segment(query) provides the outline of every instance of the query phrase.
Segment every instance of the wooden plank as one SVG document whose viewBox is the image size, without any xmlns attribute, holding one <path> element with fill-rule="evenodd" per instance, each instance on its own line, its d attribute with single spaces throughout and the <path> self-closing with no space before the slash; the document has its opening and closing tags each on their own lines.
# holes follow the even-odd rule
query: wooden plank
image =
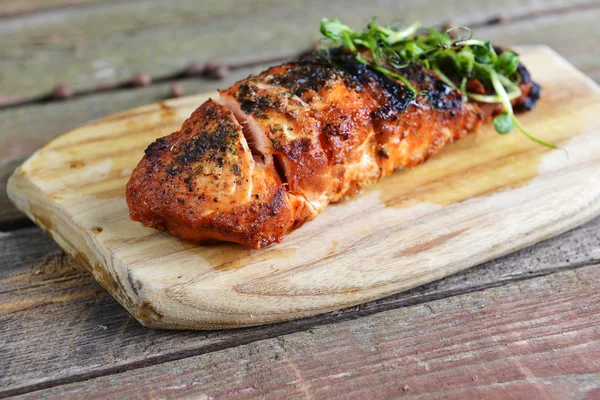
<svg viewBox="0 0 600 400">
<path fill-rule="evenodd" d="M 600 266 L 594 265 L 577 270 L 559 273 L 501 287 L 389 311 L 355 320 L 332 324 L 224 350 L 33 393 L 22 398 L 74 397 L 100 399 L 140 396 L 140 382 L 144 382 L 142 395 L 150 397 L 222 398 L 226 397 L 245 398 L 386 398 L 399 397 L 437 399 L 485 398 L 570 399 L 595 398 L 600 391 L 600 294 L 596 288 L 600 276 Z"/>
<path fill-rule="evenodd" d="M 224 43 L 218 43 L 223 34 L 222 26 L 235 25 L 240 15 L 251 10 L 258 12 L 273 5 L 275 0 L 251 0 L 240 3 L 234 0 L 208 0 L 200 4 L 183 0 L 168 2 L 160 0 L 142 1 L 112 2 L 84 7 L 72 8 L 50 13 L 43 13 L 0 22 L 0 68 L 3 72 L 0 99 L 28 98 L 50 93 L 57 83 L 68 83 L 76 89 L 91 89 L 128 81 L 137 73 L 149 73 L 155 78 L 178 71 L 188 66 L 189 62 L 181 63 L 182 59 L 196 61 L 205 61 L 212 58 L 206 48 L 228 47 Z M 229 37 L 228 48 L 232 51 L 242 51 Z M 212 20 L 211 35 L 203 35 L 205 25 Z M 10 82 L 19 70 L 18 78 L 25 76 L 29 79 L 19 79 L 20 83 Z M 253 40 L 256 36 L 244 35 Z"/>
<path fill-rule="evenodd" d="M 307 319 L 268 326 L 236 330 L 208 332 L 178 332 L 154 330 L 142 327 L 74 261 L 63 253 L 55 243 L 38 229 L 31 228 L 5 234 L 0 239 L 0 270 L 0 333 L 4 339 L 4 349 L 0 354 L 0 367 L 5 369 L 0 375 L 0 395 L 14 394 L 74 381 L 214 351 L 292 332 L 302 331 L 319 326 L 351 320 L 387 310 L 399 308 L 529 279 L 600 262 L 600 218 L 579 228 L 534 246 L 422 287 L 358 307 Z"/>
<path fill-rule="evenodd" d="M 130 220 L 123 188 L 150 142 L 164 133 L 178 129 L 197 104 L 209 98 L 205 95 L 156 104 L 103 119 L 55 140 L 20 167 L 8 183 L 8 195 L 25 213 L 53 235 L 59 244 L 93 271 L 95 278 L 143 324 L 158 328 L 210 329 L 249 326 L 300 318 L 362 303 L 415 287 L 556 235 L 600 214 L 600 140 L 600 89 L 547 47 L 523 49 L 523 60 L 544 88 L 546 97 L 533 112 L 520 116 L 524 124 L 543 140 L 563 146 L 570 155 L 548 149 L 517 133 L 499 136 L 491 126 L 446 147 L 442 153 L 418 167 L 386 177 L 360 195 L 325 210 L 314 220 L 286 236 L 283 242 L 255 251 L 227 243 L 211 246 L 194 246 Z M 196 196 L 205 190 L 201 188 L 195 195 L 181 194 L 181 202 L 205 209 Z M 219 192 L 219 198 L 229 203 L 227 195 Z M 544 196 L 553 193 L 553 202 Z"/>
<path fill-rule="evenodd" d="M 69 7 L 97 2 L 106 2 L 111 0 L 0 0 L 0 17 L 8 18 L 9 17 L 37 12 L 61 9 Z"/>
<path fill-rule="evenodd" d="M 20 222 L 25 220 L 26 216 L 16 208 L 8 198 L 6 190 L 8 180 L 13 171 L 24 161 L 26 157 L 18 157 L 14 158 L 8 158 L 0 159 L 0 230 L 9 230 L 9 228 Z"/>
<path fill-rule="evenodd" d="M 318 26 L 322 16 L 338 16 L 352 25 L 361 26 L 369 16 L 378 15 L 390 19 L 400 17 L 405 21 L 419 20 L 428 25 L 451 19 L 459 23 L 484 20 L 494 15 L 509 13 L 516 15 L 563 7 L 563 1 L 512 0 L 508 3 L 489 0 L 438 1 L 433 7 L 431 2 L 422 0 L 405 3 L 380 0 L 366 2 L 359 0 L 339 0 L 324 2 L 317 0 L 256 0 L 240 2 L 235 0 L 217 0 L 203 1 L 201 8 L 198 3 L 184 0 L 169 1 L 152 0 L 145 2 L 119 2 L 67 9 L 49 16 L 43 13 L 0 22 L 0 68 L 2 75 L 0 90 L 0 102 L 30 98 L 49 93 L 57 83 L 67 83 L 78 89 L 86 89 L 128 81 L 138 72 L 145 72 L 156 78 L 172 74 L 185 68 L 191 62 L 213 59 L 235 63 L 251 59 L 294 53 L 310 45 L 319 38 Z M 592 4 L 589 0 L 571 1 L 570 7 Z M 593 42 L 593 37 L 577 38 Z M 563 31 L 560 35 L 569 36 L 569 31 Z"/>
</svg>

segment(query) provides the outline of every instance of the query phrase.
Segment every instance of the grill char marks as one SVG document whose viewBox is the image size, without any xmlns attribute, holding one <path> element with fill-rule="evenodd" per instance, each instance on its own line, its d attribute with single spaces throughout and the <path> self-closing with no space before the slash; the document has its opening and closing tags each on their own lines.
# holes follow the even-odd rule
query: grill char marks
<svg viewBox="0 0 600 400">
<path fill-rule="evenodd" d="M 311 95 L 321 91 L 331 89 L 332 83 L 336 82 L 344 78 L 344 74 L 335 64 L 322 62 L 313 53 L 296 61 L 283 66 L 274 67 L 259 76 L 266 76 L 268 81 L 269 85 L 285 88 L 287 93 L 302 98 L 307 93 Z"/>
<path fill-rule="evenodd" d="M 331 50 L 316 53 L 306 56 L 306 60 L 328 64 L 343 71 L 357 83 L 368 90 L 370 88 L 371 94 L 381 102 L 382 110 L 378 113 L 390 116 L 406 108 L 414 99 L 413 93 L 404 85 L 392 78 L 374 70 L 367 65 L 358 61 L 355 56 L 340 49 L 329 49 Z M 419 64 L 411 64 L 405 68 L 397 69 L 387 65 L 393 71 L 403 76 L 418 90 L 426 91 L 429 105 L 433 108 L 439 110 L 449 110 L 461 107 L 462 99 L 461 94 L 445 83 L 432 72 Z M 370 58 L 369 54 L 363 53 L 364 58 Z M 347 86 L 352 87 L 352 83 Z"/>
<path fill-rule="evenodd" d="M 287 88 L 294 95 L 301 97 L 307 92 L 313 94 L 331 89 L 333 82 L 342 81 L 349 90 L 366 91 L 380 102 L 380 106 L 388 116 L 405 109 L 413 98 L 412 93 L 405 86 L 357 61 L 355 56 L 339 49 L 332 49 L 326 52 L 314 52 L 305 56 L 298 61 L 290 64 L 288 69 L 281 73 L 277 73 L 277 68 L 268 71 L 275 72 L 270 79 L 270 84 Z M 311 96 L 306 100 L 310 100 Z"/>
<path fill-rule="evenodd" d="M 357 87 L 360 90 L 365 90 L 379 103 L 379 107 L 373 111 L 372 117 L 379 120 L 385 120 L 391 117 L 397 116 L 401 112 L 408 107 L 413 98 L 412 92 L 405 86 L 388 77 L 357 61 L 354 55 L 349 54 L 338 49 L 332 49 L 324 54 L 317 55 L 320 59 L 346 72 L 346 77 L 345 82 L 349 88 Z"/>
<path fill-rule="evenodd" d="M 521 79 L 519 86 L 523 94 L 522 96 L 513 103 L 513 108 L 517 111 L 529 111 L 534 109 L 541 95 L 541 89 L 540 85 L 532 81 L 529 72 L 523 64 L 519 64 L 517 71 Z"/>
<path fill-rule="evenodd" d="M 240 108 L 243 113 L 252 115 L 257 118 L 267 118 L 266 112 L 270 110 L 280 108 L 281 105 L 278 99 L 267 96 L 261 95 L 255 90 L 254 86 L 247 84 L 241 84 L 239 87 L 235 97 L 240 104 Z"/>
<path fill-rule="evenodd" d="M 194 136 L 191 140 L 184 143 L 181 148 L 172 149 L 180 154 L 175 158 L 175 163 L 179 164 L 183 167 L 195 163 L 201 162 L 214 163 L 219 167 L 223 167 L 224 158 L 230 154 L 235 154 L 236 150 L 235 141 L 239 135 L 238 127 L 234 126 L 231 121 L 224 119 L 225 123 L 218 124 L 216 131 L 210 132 L 205 129 L 208 123 L 205 121 L 205 126 L 198 135 Z"/>
</svg>

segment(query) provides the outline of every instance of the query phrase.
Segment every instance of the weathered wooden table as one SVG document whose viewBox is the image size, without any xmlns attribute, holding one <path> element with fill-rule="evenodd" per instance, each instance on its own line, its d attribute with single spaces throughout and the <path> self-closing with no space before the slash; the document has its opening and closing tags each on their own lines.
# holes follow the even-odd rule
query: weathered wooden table
<svg viewBox="0 0 600 400">
<path fill-rule="evenodd" d="M 191 94 L 223 87 L 278 60 L 308 49 L 318 37 L 318 22 L 322 16 L 338 16 L 358 27 L 372 14 L 431 24 L 449 21 L 474 27 L 478 36 L 503 44 L 543 43 L 551 46 L 595 80 L 600 80 L 600 1 L 455 0 L 451 1 L 333 1 L 207 0 L 203 1 L 1 0 L 0 7 L 0 276 L 0 396 L 108 398 L 242 397 L 361 398 L 408 397 L 431 398 L 600 398 L 600 218 L 551 240 L 434 283 L 366 305 L 308 319 L 254 328 L 211 332 L 157 331 L 142 327 L 81 268 L 46 235 L 15 210 L 6 198 L 5 181 L 14 168 L 26 157 L 54 137 L 95 118 L 176 95 Z M 219 63 L 200 69 L 209 60 Z"/>
</svg>

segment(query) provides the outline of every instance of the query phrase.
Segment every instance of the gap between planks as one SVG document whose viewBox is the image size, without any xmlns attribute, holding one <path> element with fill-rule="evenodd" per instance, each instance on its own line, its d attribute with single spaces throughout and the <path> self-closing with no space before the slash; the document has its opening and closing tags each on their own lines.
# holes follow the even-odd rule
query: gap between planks
<svg viewBox="0 0 600 400">
<path fill-rule="evenodd" d="M 346 321 L 332 326 L 319 326 L 307 332 L 292 332 L 260 340 L 211 354 L 207 353 L 142 369 L 137 368 L 98 378 L 85 383 L 61 385 L 39 393 L 31 393 L 32 397 L 42 396 L 92 393 L 98 398 L 110 397 L 117 387 L 121 394 L 138 393 L 140 377 L 145 383 L 145 393 L 176 395 L 180 389 L 216 396 L 242 394 L 246 386 L 255 387 L 257 396 L 275 392 L 282 395 L 303 394 L 307 397 L 314 391 L 318 397 L 328 398 L 345 388 L 343 393 L 359 395 L 366 391 L 378 398 L 401 394 L 428 395 L 458 398 L 474 391 L 491 391 L 497 399 L 506 394 L 504 385 L 514 384 L 517 393 L 524 393 L 519 387 L 524 382 L 531 384 L 527 398 L 546 398 L 560 388 L 564 394 L 576 389 L 581 392 L 598 393 L 600 365 L 594 358 L 592 349 L 600 347 L 600 332 L 594 324 L 599 321 L 597 294 L 592 287 L 599 275 L 598 264 L 576 271 L 561 272 L 509 285 L 480 294 L 463 294 L 454 301 L 436 301 L 407 310 L 386 311 L 383 316 L 367 317 L 358 324 Z M 563 378 L 562 386 L 548 388 L 546 381 Z"/>
<path fill-rule="evenodd" d="M 544 277 L 568 271 L 573 271 L 581 268 L 599 265 L 581 264 L 558 267 L 550 270 L 499 282 L 492 283 L 478 287 L 474 287 L 468 290 L 457 290 L 439 293 L 419 299 L 409 300 L 401 304 L 390 303 L 379 306 L 369 303 L 337 311 L 326 315 L 322 318 L 316 317 L 300 320 L 289 329 L 276 330 L 266 335 L 257 334 L 251 336 L 232 345 L 228 344 L 209 346 L 200 350 L 196 349 L 173 353 L 166 356 L 158 356 L 131 363 L 124 366 L 119 366 L 54 380 L 49 380 L 42 383 L 0 392 L 0 398 L 4 398 L 86 381 L 97 378 L 114 375 L 146 368 L 162 364 L 213 353 L 248 345 L 262 340 L 275 339 L 281 336 L 288 335 L 321 327 L 334 323 L 341 323 L 365 317 L 373 316 L 396 309 L 405 308 L 421 305 L 428 307 L 428 303 L 453 298 L 507 285 Z"/>
</svg>

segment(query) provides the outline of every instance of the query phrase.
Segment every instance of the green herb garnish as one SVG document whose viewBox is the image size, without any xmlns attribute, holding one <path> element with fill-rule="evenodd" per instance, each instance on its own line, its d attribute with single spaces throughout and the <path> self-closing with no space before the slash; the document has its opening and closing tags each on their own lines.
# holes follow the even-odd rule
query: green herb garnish
<svg viewBox="0 0 600 400">
<path fill-rule="evenodd" d="M 384 74 L 399 80 L 416 96 L 418 92 L 414 86 L 397 71 L 413 63 L 419 63 L 432 70 L 447 84 L 463 92 L 467 99 L 487 103 L 502 103 L 504 112 L 494 118 L 493 124 L 497 132 L 503 134 L 511 132 L 515 126 L 530 139 L 549 148 L 558 149 L 556 146 L 535 137 L 524 128 L 514 114 L 510 101 L 522 95 L 518 85 L 520 77 L 517 71 L 519 64 L 518 54 L 507 50 L 498 55 L 489 41 L 483 41 L 472 38 L 472 31 L 465 27 L 457 27 L 441 31 L 432 28 L 426 31 L 420 30 L 420 23 L 415 23 L 403 29 L 391 25 L 379 26 L 373 19 L 363 31 L 357 31 L 342 23 L 336 18 L 330 20 L 325 17 L 321 22 L 320 32 L 329 40 L 331 46 L 339 46 L 355 54 L 357 60 Z M 467 91 L 467 80 L 477 79 L 495 94 L 472 93 Z M 449 78 L 445 71 L 455 77 L 455 81 Z M 464 37 L 458 37 L 462 32 Z M 458 80 L 460 84 L 454 82 Z"/>
</svg>

